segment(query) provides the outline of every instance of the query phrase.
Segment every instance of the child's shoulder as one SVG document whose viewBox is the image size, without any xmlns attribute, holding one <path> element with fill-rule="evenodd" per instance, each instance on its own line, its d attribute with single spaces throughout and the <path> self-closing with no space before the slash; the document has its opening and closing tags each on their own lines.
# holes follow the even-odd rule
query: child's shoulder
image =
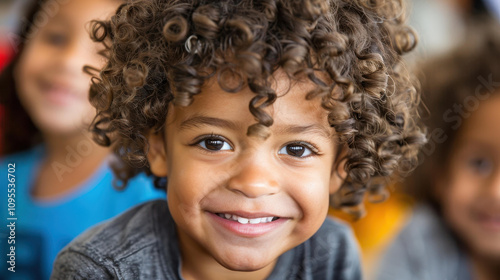
<svg viewBox="0 0 500 280">
<path fill-rule="evenodd" d="M 443 221 L 437 212 L 432 206 L 425 204 L 420 204 L 415 207 L 412 212 L 406 224 L 402 229 L 399 235 L 403 238 L 424 240 L 428 242 L 430 236 L 434 240 L 439 237 L 441 237 L 446 240 L 450 239 L 449 233 Z"/>
<path fill-rule="evenodd" d="M 159 269 L 151 260 L 158 260 L 159 249 L 162 241 L 158 236 L 158 220 L 165 220 L 168 224 L 168 207 L 165 200 L 154 200 L 139 205 L 109 220 L 91 228 L 80 235 L 64 248 L 58 255 L 52 276 L 55 280 L 66 275 L 72 275 L 76 273 L 84 278 L 88 276 L 92 278 L 100 275 L 104 279 L 116 277 L 126 279 L 133 279 L 136 275 L 129 275 L 131 268 L 139 269 L 139 273 L 147 272 L 149 276 L 159 275 L 162 271 L 154 271 Z M 136 264 L 141 264 L 148 267 L 137 268 Z"/>
<path fill-rule="evenodd" d="M 357 242 L 350 227 L 342 221 L 332 217 L 327 217 L 322 225 L 318 231 L 313 236 L 309 241 L 311 244 L 325 248 L 345 250 L 351 250 L 358 249 Z"/>
<path fill-rule="evenodd" d="M 360 262 L 359 249 L 358 245 L 350 228 L 345 224 L 337 220 L 331 218 L 327 218 L 319 229 L 312 237 L 302 244 L 285 253 L 279 258 L 275 269 L 272 274 L 268 279 L 351 279 L 355 280 L 362 279 Z M 285 278 L 281 277 L 286 274 Z"/>
<path fill-rule="evenodd" d="M 429 205 L 416 205 L 408 222 L 388 247 L 384 253 L 379 266 L 376 279 L 449 279 L 460 275 L 464 276 L 470 273 L 466 264 L 463 253 L 438 213 Z"/>
<path fill-rule="evenodd" d="M 453 238 L 445 224 L 436 211 L 429 205 L 424 204 L 422 205 L 417 205 L 412 212 L 410 217 L 393 242 L 393 243 L 388 249 L 388 251 L 394 251 L 395 254 L 401 254 L 409 252 L 414 255 L 419 254 L 423 256 L 430 254 L 436 256 L 439 252 L 448 251 L 455 246 Z M 396 253 L 394 250 L 400 250 Z M 427 260 L 429 259 L 424 257 L 423 259 Z"/>
<path fill-rule="evenodd" d="M 337 218 L 330 216 L 328 216 L 323 223 L 319 231 L 323 230 L 328 232 L 332 232 L 336 234 L 339 234 L 346 237 L 349 236 L 354 236 L 352 235 L 353 233 L 351 227 L 345 222 Z"/>
<path fill-rule="evenodd" d="M 328 248 L 328 253 L 332 262 L 339 263 L 343 263 L 347 265 L 359 265 L 359 247 L 351 228 L 343 222 L 334 218 L 328 217 L 315 235 L 310 240 L 311 244 L 311 248 L 316 248 L 317 252 L 319 250 Z"/>
<path fill-rule="evenodd" d="M 120 253 L 115 247 L 125 247 L 123 242 L 133 241 L 136 246 L 148 246 L 148 235 L 152 234 L 154 230 L 154 219 L 164 211 L 167 206 L 165 200 L 155 200 L 147 202 L 134 207 L 119 215 L 96 226 L 84 232 L 72 242 L 74 248 L 82 247 L 105 252 L 112 252 L 116 255 Z M 138 242 L 147 242 L 143 244 L 138 244 Z M 125 250 L 129 248 L 124 248 L 120 250 Z M 122 253 L 127 254 L 127 252 Z"/>
</svg>

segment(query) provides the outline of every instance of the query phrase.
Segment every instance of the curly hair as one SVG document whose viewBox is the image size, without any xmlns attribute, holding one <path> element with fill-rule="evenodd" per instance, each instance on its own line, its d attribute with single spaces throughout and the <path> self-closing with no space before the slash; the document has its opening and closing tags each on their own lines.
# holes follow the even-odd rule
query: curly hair
<svg viewBox="0 0 500 280">
<path fill-rule="evenodd" d="M 415 47 L 417 39 L 412 29 L 405 25 L 405 8 L 402 0 L 293 0 L 225 0 L 221 1 L 137 0 L 122 5 L 110 20 L 93 22 L 92 39 L 105 45 L 106 66 L 100 70 L 88 68 L 94 75 L 90 92 L 91 102 L 98 110 L 92 127 L 96 141 L 103 145 L 116 144 L 114 151 L 128 164 L 118 171 L 118 176 L 124 183 L 138 172 L 149 170 L 146 155 L 148 148 L 146 136 L 149 131 L 161 131 L 166 120 L 168 105 L 188 106 L 208 79 L 216 78 L 221 88 L 228 92 L 237 92 L 246 86 L 255 94 L 248 107 L 257 122 L 248 128 L 248 135 L 266 138 L 273 119 L 263 110 L 277 99 L 276 92 L 270 85 L 274 73 L 281 68 L 291 80 L 306 77 L 318 87 L 307 94 L 307 99 L 320 98 L 323 108 L 329 112 L 328 120 L 348 152 L 344 162 L 347 173 L 344 184 L 331 202 L 336 206 L 352 207 L 360 204 L 366 191 L 374 197 L 383 193 L 387 177 L 412 169 L 416 162 L 419 147 L 425 142 L 425 136 L 417 120 L 419 97 L 413 77 L 406 71 L 401 56 Z"/>
<path fill-rule="evenodd" d="M 435 196 L 436 177 L 444 175 L 448 166 L 453 144 L 460 132 L 461 124 L 465 121 L 462 116 L 458 122 L 446 115 L 457 105 L 466 103 L 468 98 L 475 99 L 475 101 L 488 102 L 485 96 L 500 94 L 500 88 L 495 89 L 493 85 L 483 84 L 489 81 L 500 81 L 500 25 L 494 18 L 480 17 L 469 22 L 469 29 L 466 36 L 467 41 L 445 56 L 426 61 L 421 67 L 421 86 L 422 98 L 432 114 L 424 119 L 425 124 L 429 130 L 430 138 L 428 143 L 422 151 L 422 158 L 421 163 L 411 175 L 404 182 L 404 189 L 419 202 L 428 203 L 439 211 L 439 203 Z"/>
</svg>

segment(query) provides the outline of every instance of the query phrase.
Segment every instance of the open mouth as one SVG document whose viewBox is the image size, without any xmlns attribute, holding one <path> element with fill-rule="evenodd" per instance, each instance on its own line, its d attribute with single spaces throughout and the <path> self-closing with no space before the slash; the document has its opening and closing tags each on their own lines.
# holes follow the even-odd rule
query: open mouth
<svg viewBox="0 0 500 280">
<path fill-rule="evenodd" d="M 237 221 L 238 223 L 243 224 L 258 224 L 269 223 L 275 221 L 279 219 L 279 217 L 269 217 L 249 218 L 241 217 L 233 214 L 221 213 L 216 213 L 216 215 L 227 220 Z"/>
</svg>

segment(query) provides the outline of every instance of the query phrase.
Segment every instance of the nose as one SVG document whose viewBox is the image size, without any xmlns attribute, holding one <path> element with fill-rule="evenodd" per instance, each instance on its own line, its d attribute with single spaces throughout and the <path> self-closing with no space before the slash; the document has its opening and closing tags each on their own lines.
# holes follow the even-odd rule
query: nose
<svg viewBox="0 0 500 280">
<path fill-rule="evenodd" d="M 278 172 L 271 162 L 271 160 L 266 160 L 261 157 L 256 156 L 242 155 L 243 159 L 239 161 L 238 166 L 234 169 L 236 170 L 229 180 L 227 185 L 230 190 L 234 192 L 239 193 L 249 198 L 257 198 L 278 193 L 280 188 L 277 180 Z"/>
</svg>

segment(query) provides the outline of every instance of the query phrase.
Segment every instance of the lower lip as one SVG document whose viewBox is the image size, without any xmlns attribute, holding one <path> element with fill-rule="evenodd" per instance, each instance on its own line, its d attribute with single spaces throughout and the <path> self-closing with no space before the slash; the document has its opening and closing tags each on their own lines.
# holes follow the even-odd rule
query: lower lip
<svg viewBox="0 0 500 280">
<path fill-rule="evenodd" d="M 208 212 L 209 216 L 218 224 L 227 230 L 237 235 L 244 237 L 258 237 L 264 235 L 273 231 L 285 223 L 289 219 L 281 218 L 274 221 L 266 223 L 252 224 L 242 224 L 236 221 L 226 219 L 219 216 L 213 213 Z"/>
</svg>

